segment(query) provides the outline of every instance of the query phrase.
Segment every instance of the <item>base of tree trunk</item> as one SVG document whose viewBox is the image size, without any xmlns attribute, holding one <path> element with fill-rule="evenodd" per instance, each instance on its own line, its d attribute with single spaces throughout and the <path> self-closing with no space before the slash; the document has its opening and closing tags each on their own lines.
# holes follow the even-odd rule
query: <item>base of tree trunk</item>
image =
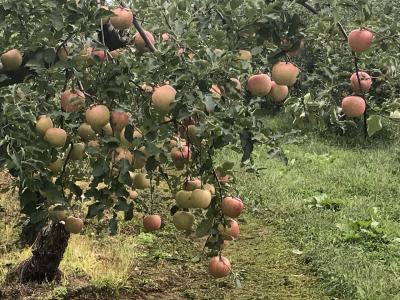
<svg viewBox="0 0 400 300">
<path fill-rule="evenodd" d="M 36 282 L 40 283 L 46 281 L 51 281 L 60 279 L 61 275 L 61 271 L 58 269 L 68 244 L 70 234 L 66 232 L 63 224 L 58 222 L 56 223 L 52 223 L 41 230 L 37 237 L 35 242 L 32 247 L 32 256 L 18 265 L 8 273 L 6 280 L 8 282 L 17 282 L 21 283 Z"/>
</svg>

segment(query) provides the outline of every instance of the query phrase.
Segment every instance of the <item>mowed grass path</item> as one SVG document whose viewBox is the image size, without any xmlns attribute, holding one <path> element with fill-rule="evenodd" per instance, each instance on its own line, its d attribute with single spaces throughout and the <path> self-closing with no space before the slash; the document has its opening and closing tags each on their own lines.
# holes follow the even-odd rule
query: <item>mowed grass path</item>
<svg viewBox="0 0 400 300">
<path fill-rule="evenodd" d="M 277 160 L 267 160 L 267 149 L 262 147 L 255 149 L 255 159 L 257 167 L 266 167 L 259 175 L 239 172 L 236 180 L 243 197 L 247 199 L 247 209 L 267 218 L 262 223 L 274 226 L 294 248 L 298 249 L 303 261 L 319 280 L 327 295 L 341 299 L 400 299 L 400 152 L 399 143 L 379 142 L 366 148 L 358 146 L 350 147 L 339 145 L 321 138 L 306 138 L 301 143 L 285 146 L 284 151 L 288 158 L 288 166 Z M 230 152 L 230 160 L 237 161 L 237 155 Z"/>
</svg>

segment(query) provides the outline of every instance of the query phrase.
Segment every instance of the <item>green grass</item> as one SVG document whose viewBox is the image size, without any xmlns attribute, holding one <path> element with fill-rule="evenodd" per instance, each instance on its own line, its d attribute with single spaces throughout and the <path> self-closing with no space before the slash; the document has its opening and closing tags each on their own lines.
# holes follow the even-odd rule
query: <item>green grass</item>
<svg viewBox="0 0 400 300">
<path fill-rule="evenodd" d="M 237 184 L 241 193 L 247 202 L 247 209 L 267 218 L 266 224 L 273 224 L 292 245 L 303 252 L 303 261 L 319 279 L 327 294 L 342 299 L 400 299 L 400 159 L 400 151 L 399 144 L 391 141 L 372 140 L 372 145 L 347 138 L 334 137 L 330 140 L 316 136 L 303 139 L 301 143 L 284 146 L 284 151 L 288 158 L 288 166 L 277 160 L 267 160 L 267 149 L 261 146 L 255 150 L 255 160 L 257 167 L 266 167 L 259 175 L 238 171 Z M 235 153 L 224 153 L 224 159 L 237 161 L 238 157 Z"/>
</svg>

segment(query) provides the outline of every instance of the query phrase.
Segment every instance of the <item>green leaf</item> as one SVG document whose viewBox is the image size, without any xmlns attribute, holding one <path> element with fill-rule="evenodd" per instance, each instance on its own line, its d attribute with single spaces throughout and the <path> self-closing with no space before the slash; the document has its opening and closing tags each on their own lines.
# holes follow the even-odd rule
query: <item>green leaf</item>
<svg viewBox="0 0 400 300">
<path fill-rule="evenodd" d="M 383 128 L 382 123 L 382 119 L 380 116 L 376 115 L 373 115 L 369 117 L 367 121 L 367 128 L 368 134 L 369 136 L 373 136 L 375 133 L 379 131 Z"/>
</svg>

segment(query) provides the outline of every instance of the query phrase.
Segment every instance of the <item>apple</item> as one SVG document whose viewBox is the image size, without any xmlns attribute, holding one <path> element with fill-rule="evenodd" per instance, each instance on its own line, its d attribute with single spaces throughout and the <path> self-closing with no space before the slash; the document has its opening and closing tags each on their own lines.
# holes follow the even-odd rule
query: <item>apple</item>
<svg viewBox="0 0 400 300">
<path fill-rule="evenodd" d="M 127 148 L 123 147 L 117 147 L 114 151 L 114 157 L 116 162 L 120 162 L 119 161 L 124 159 L 128 161 L 130 165 L 131 163 L 132 165 L 133 158 L 133 154 Z"/>
<path fill-rule="evenodd" d="M 168 41 L 170 39 L 169 34 L 170 33 L 166 33 L 166 32 L 162 34 L 162 40 L 164 41 Z"/>
<path fill-rule="evenodd" d="M 277 103 L 281 103 L 285 100 L 288 95 L 289 91 L 288 87 L 284 85 L 279 85 L 274 81 L 272 81 L 271 86 L 271 90 L 269 94 L 269 95 L 274 102 Z"/>
<path fill-rule="evenodd" d="M 221 205 L 221 209 L 223 213 L 227 216 L 232 218 L 236 218 L 240 215 L 244 208 L 244 204 L 243 204 L 242 200 L 236 197 L 225 197 L 222 202 Z"/>
<path fill-rule="evenodd" d="M 129 198 L 131 199 L 135 199 L 139 196 L 138 192 L 134 190 L 130 190 L 129 193 Z"/>
<path fill-rule="evenodd" d="M 267 96 L 271 89 L 271 80 L 269 76 L 265 74 L 255 74 L 257 75 L 252 75 L 248 80 L 247 84 L 247 88 L 252 95 L 258 97 Z"/>
<path fill-rule="evenodd" d="M 88 142 L 88 146 L 91 147 L 95 148 L 99 148 L 100 146 L 99 142 L 95 140 L 92 140 Z"/>
<path fill-rule="evenodd" d="M 231 271 L 231 264 L 230 262 L 226 257 L 222 256 L 215 256 L 210 259 L 208 267 L 208 270 L 211 275 L 216 278 L 221 278 L 225 277 L 229 275 Z"/>
<path fill-rule="evenodd" d="M 9 71 L 15 71 L 19 69 L 19 68 L 22 64 L 23 59 L 21 54 L 19 50 L 15 49 L 12 49 L 2 54 L 0 58 L 1 62 L 3 65 L 4 70 Z"/>
<path fill-rule="evenodd" d="M 239 50 L 239 58 L 242 60 L 247 61 L 251 61 L 252 57 L 252 55 L 250 51 L 244 50 Z"/>
<path fill-rule="evenodd" d="M 150 232 L 159 230 L 161 226 L 161 217 L 158 215 L 148 215 L 143 218 L 143 223 L 144 231 L 146 232 Z"/>
<path fill-rule="evenodd" d="M 212 94 L 213 98 L 220 99 L 221 99 L 222 96 L 222 92 L 219 86 L 215 84 L 213 84 L 210 89 L 210 91 Z"/>
<path fill-rule="evenodd" d="M 135 35 L 134 38 L 134 42 L 136 46 L 136 47 L 139 51 L 143 51 L 147 49 L 147 46 L 144 40 L 138 31 Z M 153 35 L 151 32 L 147 31 L 145 31 L 145 35 L 146 35 L 150 43 L 153 45 L 155 44 L 155 40 Z"/>
<path fill-rule="evenodd" d="M 116 15 L 110 17 L 110 21 L 114 28 L 118 30 L 122 30 L 129 29 L 133 24 L 133 14 L 131 10 L 127 8 L 120 7 L 113 9 L 113 13 Z"/>
<path fill-rule="evenodd" d="M 362 97 L 356 96 L 348 96 L 343 99 L 341 105 L 344 114 L 349 117 L 359 117 L 363 115 L 365 111 L 366 107 L 366 103 L 364 99 Z"/>
<path fill-rule="evenodd" d="M 203 187 L 204 190 L 208 190 L 212 195 L 215 195 L 215 189 L 214 185 L 210 184 L 206 183 L 208 184 L 204 184 Z"/>
<path fill-rule="evenodd" d="M 65 224 L 64 226 L 66 231 L 70 233 L 77 234 L 78 234 L 83 230 L 84 224 L 83 220 L 82 219 L 71 216 L 65 220 Z"/>
<path fill-rule="evenodd" d="M 133 179 L 134 183 L 134 187 L 137 189 L 143 189 L 150 188 L 150 180 L 151 179 L 147 178 L 146 174 L 142 173 L 139 173 L 135 175 Z"/>
<path fill-rule="evenodd" d="M 235 82 L 235 89 L 239 90 L 238 91 L 242 90 L 242 86 L 240 81 L 236 78 L 230 78 L 230 79 L 234 84 Z"/>
<path fill-rule="evenodd" d="M 92 54 L 93 58 L 97 58 L 98 61 L 103 62 L 107 60 L 107 55 L 106 51 L 102 50 L 93 50 L 91 54 Z"/>
<path fill-rule="evenodd" d="M 60 97 L 61 101 L 61 106 L 63 111 L 68 113 L 73 112 L 77 112 L 80 108 L 85 102 L 85 96 L 83 92 L 79 90 L 67 90 L 63 92 L 62 92 Z"/>
<path fill-rule="evenodd" d="M 153 93 L 154 91 L 154 90 L 153 86 L 150 85 L 146 83 L 144 83 L 141 87 L 141 89 L 145 92 L 149 93 Z"/>
<path fill-rule="evenodd" d="M 212 199 L 212 195 L 210 191 L 202 189 L 196 189 L 194 190 L 193 190 L 190 198 L 191 204 L 193 208 L 201 208 L 205 209 L 209 207 L 210 204 Z"/>
<path fill-rule="evenodd" d="M 190 231 L 194 223 L 195 219 L 194 215 L 192 213 L 183 211 L 177 211 L 173 216 L 173 223 L 178 230 L 183 230 Z"/>
<path fill-rule="evenodd" d="M 84 140 L 88 140 L 93 139 L 96 135 L 95 131 L 94 131 L 90 125 L 86 123 L 82 123 L 79 127 L 77 131 L 79 136 Z"/>
<path fill-rule="evenodd" d="M 175 196 L 175 200 L 178 207 L 185 208 L 192 208 L 191 202 L 190 200 L 192 193 L 192 191 L 188 191 L 180 190 L 182 191 L 178 191 Z"/>
<path fill-rule="evenodd" d="M 109 121 L 110 117 L 110 112 L 108 108 L 104 105 L 102 105 L 96 104 L 87 109 L 85 115 L 86 119 L 86 123 L 90 125 L 93 129 L 97 128 L 101 128 L 106 125 Z"/>
<path fill-rule="evenodd" d="M 239 225 L 238 224 L 236 220 L 232 219 L 228 219 L 228 223 L 226 227 L 222 227 L 222 232 L 224 236 L 224 239 L 229 240 L 231 240 L 239 237 L 240 233 Z"/>
<path fill-rule="evenodd" d="M 187 191 L 192 191 L 196 189 L 200 189 L 201 187 L 201 180 L 197 178 L 195 178 L 190 180 L 189 180 L 184 183 L 184 189 Z"/>
<path fill-rule="evenodd" d="M 113 130 L 110 124 L 111 123 L 107 123 L 106 125 L 98 129 L 96 128 L 98 132 L 98 133 L 102 133 L 105 136 L 112 136 L 113 134 Z"/>
<path fill-rule="evenodd" d="M 49 128 L 53 128 L 54 125 L 50 117 L 49 117 L 45 115 L 40 115 L 42 116 L 39 116 L 36 122 L 36 126 L 35 128 L 38 134 L 44 136 L 46 132 Z"/>
<path fill-rule="evenodd" d="M 171 150 L 170 154 L 173 161 L 181 161 L 186 162 L 189 160 L 190 160 L 192 153 L 187 145 L 183 145 L 180 147 L 175 147 Z"/>
<path fill-rule="evenodd" d="M 372 83 L 372 80 L 368 73 L 364 72 L 358 72 L 358 77 L 356 72 L 352 74 L 352 75 L 350 78 L 352 90 L 357 93 L 364 92 L 362 93 L 368 92 L 371 87 Z M 359 76 L 360 82 L 360 84 L 358 80 L 358 79 Z M 361 87 L 360 89 L 360 85 L 361 83 Z"/>
<path fill-rule="evenodd" d="M 55 147 L 63 147 L 65 144 L 67 139 L 67 135 L 64 129 L 58 128 L 49 128 L 46 132 L 44 138 L 49 144 Z"/>
<path fill-rule="evenodd" d="M 187 135 L 190 143 L 192 143 L 198 146 L 202 144 L 201 143 L 202 139 L 201 138 L 197 136 L 197 131 L 198 131 L 196 126 L 194 125 L 189 125 L 186 130 Z"/>
<path fill-rule="evenodd" d="M 79 160 L 84 156 L 85 150 L 85 143 L 74 143 L 72 146 L 72 150 L 69 151 L 71 151 L 70 155 L 70 159 L 73 160 Z"/>
<path fill-rule="evenodd" d="M 351 31 L 349 35 L 348 36 L 348 43 L 352 51 L 357 52 L 362 52 L 367 50 L 371 47 L 373 40 L 373 33 L 366 29 L 356 29 L 352 31 Z"/>
<path fill-rule="evenodd" d="M 176 90 L 171 86 L 169 85 L 165 85 L 160 87 L 155 88 L 155 89 L 152 95 L 152 104 L 154 108 L 158 111 L 162 113 L 167 113 L 175 106 Z"/>
<path fill-rule="evenodd" d="M 53 175 L 59 174 L 61 171 L 63 167 L 63 161 L 59 158 L 56 159 L 56 160 L 52 162 L 48 165 L 48 169 L 52 172 Z"/>
<path fill-rule="evenodd" d="M 279 62 L 273 66 L 272 73 L 272 80 L 273 80 L 279 85 L 293 86 L 296 82 L 299 71 L 298 67 L 297 67 L 291 63 L 283 62 Z"/>
<path fill-rule="evenodd" d="M 127 126 L 129 122 L 129 114 L 123 111 L 113 111 L 111 114 L 111 124 L 114 129 L 115 130 L 119 132 Z"/>
</svg>

